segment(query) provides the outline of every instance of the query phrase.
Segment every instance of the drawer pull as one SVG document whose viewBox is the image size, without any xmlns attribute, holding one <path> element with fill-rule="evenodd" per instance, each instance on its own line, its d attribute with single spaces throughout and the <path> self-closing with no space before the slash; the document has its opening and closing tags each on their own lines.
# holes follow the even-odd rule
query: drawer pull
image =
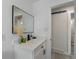
<svg viewBox="0 0 79 59">
<path fill-rule="evenodd" d="M 44 56 L 46 54 L 46 50 L 44 48 L 43 53 Z"/>
<path fill-rule="evenodd" d="M 42 49 L 44 46 L 41 46 Z"/>
</svg>

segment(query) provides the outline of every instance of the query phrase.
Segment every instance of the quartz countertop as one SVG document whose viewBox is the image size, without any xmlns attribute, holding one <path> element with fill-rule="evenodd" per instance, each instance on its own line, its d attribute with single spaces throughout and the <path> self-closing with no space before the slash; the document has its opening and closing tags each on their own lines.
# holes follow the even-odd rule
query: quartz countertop
<svg viewBox="0 0 79 59">
<path fill-rule="evenodd" d="M 27 43 L 18 44 L 20 43 L 15 43 L 14 46 L 18 48 L 23 49 L 28 51 L 32 51 L 38 47 L 38 46 L 44 42 L 45 42 L 46 39 L 30 39 L 32 40 L 25 42 Z"/>
</svg>

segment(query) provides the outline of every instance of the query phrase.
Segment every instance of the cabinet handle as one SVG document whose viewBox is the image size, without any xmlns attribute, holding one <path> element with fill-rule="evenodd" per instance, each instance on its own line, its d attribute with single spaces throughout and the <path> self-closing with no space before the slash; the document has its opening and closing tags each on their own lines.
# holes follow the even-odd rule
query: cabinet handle
<svg viewBox="0 0 79 59">
<path fill-rule="evenodd" d="M 42 49 L 44 46 L 41 46 Z"/>
<path fill-rule="evenodd" d="M 46 50 L 44 48 L 43 53 L 44 56 L 46 54 Z"/>
</svg>

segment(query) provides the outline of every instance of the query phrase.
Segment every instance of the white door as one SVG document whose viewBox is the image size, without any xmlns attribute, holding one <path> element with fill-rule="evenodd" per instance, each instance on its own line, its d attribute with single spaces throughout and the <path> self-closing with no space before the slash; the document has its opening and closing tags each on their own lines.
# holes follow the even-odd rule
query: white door
<svg viewBox="0 0 79 59">
<path fill-rule="evenodd" d="M 68 16 L 67 12 L 64 12 L 60 13 L 52 14 L 52 26 L 53 40 L 53 47 L 54 51 L 59 53 L 66 54 L 68 53 Z"/>
</svg>

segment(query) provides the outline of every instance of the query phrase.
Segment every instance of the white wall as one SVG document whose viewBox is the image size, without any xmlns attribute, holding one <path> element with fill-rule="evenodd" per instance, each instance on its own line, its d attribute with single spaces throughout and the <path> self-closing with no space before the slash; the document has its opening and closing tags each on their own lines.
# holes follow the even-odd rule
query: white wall
<svg viewBox="0 0 79 59">
<path fill-rule="evenodd" d="M 39 37 L 45 37 L 43 38 L 47 39 L 47 56 L 46 57 L 47 59 L 51 59 L 51 44 L 50 40 L 51 36 L 51 10 L 49 2 L 49 0 L 39 0 L 39 1 L 34 3 L 34 18 L 35 16 L 34 21 L 35 21 L 34 24 L 35 25 L 34 28 L 34 34 L 38 36 Z"/>
<path fill-rule="evenodd" d="M 22 0 L 24 1 L 20 0 L 12 0 L 14 1 L 10 0 L 3 0 L 2 4 L 3 2 L 2 9 L 3 9 L 2 14 L 3 12 L 2 16 L 3 20 L 2 21 L 2 28 L 3 32 L 2 32 L 4 37 L 7 37 L 5 39 L 9 40 L 7 39 L 11 40 L 10 39 L 12 40 L 12 37 L 10 36 L 14 36 L 12 33 L 12 4 L 15 5 L 20 8 L 31 14 L 33 14 L 32 11 L 32 7 L 33 9 L 32 4 L 34 4 L 30 1 L 32 0 Z"/>
<path fill-rule="evenodd" d="M 50 0 L 50 4 L 52 8 L 56 6 L 57 6 L 67 3 L 74 1 L 75 0 Z"/>
<path fill-rule="evenodd" d="M 12 34 L 12 4 L 13 4 L 22 9 L 31 14 L 33 14 L 32 11 L 32 4 L 31 0 L 2 0 L 2 30 L 3 40 L 2 38 L 3 42 L 2 46 L 3 52 L 3 59 L 6 59 L 4 58 L 8 59 L 14 59 L 14 57 L 12 58 L 13 52 L 12 54 L 13 50 L 12 41 L 13 39 L 17 39 L 17 37 L 16 36 Z M 10 55 L 10 56 L 9 57 L 9 55 Z"/>
<path fill-rule="evenodd" d="M 62 10 L 73 11 L 74 9 L 74 5 L 71 6 L 70 4 L 70 6 L 60 7 L 52 9 L 52 12 L 61 11 Z"/>
</svg>

